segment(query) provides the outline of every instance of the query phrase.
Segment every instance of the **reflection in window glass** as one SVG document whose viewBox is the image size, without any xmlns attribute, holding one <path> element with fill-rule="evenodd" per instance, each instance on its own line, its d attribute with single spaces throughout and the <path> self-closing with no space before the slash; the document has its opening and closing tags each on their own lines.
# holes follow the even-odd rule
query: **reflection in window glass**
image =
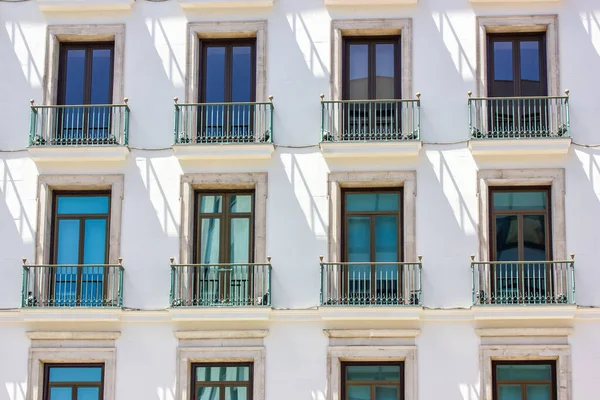
<svg viewBox="0 0 600 400">
<path fill-rule="evenodd" d="M 520 72 L 522 80 L 536 81 L 540 81 L 540 56 L 539 41 L 522 41 L 520 44 Z"/>
<path fill-rule="evenodd" d="M 513 81 L 513 46 L 512 42 L 501 42 L 497 41 L 493 43 L 494 59 L 494 79 L 496 80 Z"/>
<path fill-rule="evenodd" d="M 48 392 L 45 398 L 49 400 L 102 400 L 102 393 L 103 367 L 99 365 L 97 366 L 83 364 L 77 366 L 47 365 L 45 371 L 45 387 Z"/>
<path fill-rule="evenodd" d="M 201 400 L 251 400 L 250 382 L 251 376 L 251 365 L 222 365 L 217 364 L 213 365 L 199 365 L 193 366 L 195 380 L 195 387 L 196 399 Z"/>
</svg>

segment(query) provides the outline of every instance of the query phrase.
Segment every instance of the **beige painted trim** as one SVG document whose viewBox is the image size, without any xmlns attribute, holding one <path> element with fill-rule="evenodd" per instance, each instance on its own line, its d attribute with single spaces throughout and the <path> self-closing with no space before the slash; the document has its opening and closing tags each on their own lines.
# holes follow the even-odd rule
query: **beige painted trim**
<svg viewBox="0 0 600 400">
<path fill-rule="evenodd" d="M 417 258 L 416 251 L 416 197 L 417 193 L 416 182 L 416 171 L 384 171 L 382 172 L 329 172 L 328 181 L 329 215 L 329 258 L 328 262 L 339 262 L 342 257 L 341 243 L 342 239 L 342 232 L 341 188 L 370 188 L 399 187 L 403 188 L 403 247 L 404 262 L 416 262 Z"/>
<path fill-rule="evenodd" d="M 490 261 L 489 246 L 489 188 L 500 186 L 551 186 L 552 246 L 553 252 L 553 259 L 557 261 L 567 260 L 566 239 L 565 200 L 565 169 L 532 169 L 530 170 L 479 170 L 478 175 L 479 221 L 479 261 Z"/>
<path fill-rule="evenodd" d="M 493 400 L 492 379 L 492 360 L 512 360 L 516 361 L 533 360 L 556 360 L 557 364 L 557 381 L 558 395 L 557 400 L 571 400 L 571 351 L 569 345 L 509 345 L 505 346 L 497 345 L 485 345 L 480 346 L 481 386 L 481 400 Z"/>
<path fill-rule="evenodd" d="M 417 346 L 364 346 L 359 345 L 355 346 L 329 346 L 327 358 L 327 382 L 326 387 L 327 389 L 326 400 L 341 400 L 341 361 L 350 361 L 367 362 L 372 361 L 377 362 L 404 361 L 404 381 L 405 399 L 410 400 L 414 400 L 418 399 L 417 359 Z"/>
<path fill-rule="evenodd" d="M 37 219 L 35 264 L 50 264 L 50 251 L 52 230 L 51 225 L 53 211 L 52 194 L 54 190 L 68 190 L 72 191 L 93 190 L 111 190 L 109 233 L 109 264 L 117 264 L 120 256 L 122 202 L 124 195 L 124 175 L 120 174 L 116 175 L 39 175 L 37 189 Z"/>
<path fill-rule="evenodd" d="M 342 52 L 343 46 L 343 37 L 348 36 L 368 36 L 401 35 L 401 81 L 402 99 L 409 99 L 414 97 L 412 85 L 412 58 L 413 37 L 412 28 L 412 19 L 408 18 L 404 19 L 375 19 L 333 20 L 331 27 L 331 44 L 332 42 L 331 64 L 330 99 L 335 100 L 341 100 L 343 80 L 342 76 L 343 62 Z"/>
<path fill-rule="evenodd" d="M 269 332 L 268 330 L 232 330 L 228 331 L 178 331 L 174 332 L 176 338 L 179 339 L 189 340 L 204 339 L 248 339 L 263 338 L 267 336 Z"/>
<path fill-rule="evenodd" d="M 199 98 L 198 95 L 198 90 L 200 79 L 199 74 L 200 52 L 199 39 L 230 38 L 256 38 L 256 102 L 264 102 L 268 101 L 267 90 L 267 20 L 261 21 L 234 21 L 212 22 L 196 22 L 188 23 L 187 35 L 186 90 L 186 103 L 197 103 Z"/>
<path fill-rule="evenodd" d="M 44 84 L 44 95 L 43 104 L 48 105 L 56 104 L 57 100 L 58 90 L 59 59 L 60 47 L 60 42 L 84 42 L 107 41 L 114 41 L 114 53 L 113 104 L 122 104 L 124 97 L 124 65 L 125 43 L 125 24 L 113 25 L 99 25 L 95 24 L 87 25 L 50 25 L 47 29 L 47 56 L 45 65 Z"/>
<path fill-rule="evenodd" d="M 34 340 L 115 340 L 119 338 L 122 333 L 117 331 L 101 332 L 90 331 L 84 332 L 62 331 L 31 331 L 26 333 L 28 338 Z"/>
<path fill-rule="evenodd" d="M 177 364 L 176 399 L 190 399 L 190 379 L 192 372 L 192 363 L 199 362 L 253 362 L 253 373 L 254 377 L 252 399 L 255 400 L 265 400 L 265 359 L 266 351 L 264 346 L 254 346 L 252 347 L 178 347 L 177 352 Z"/>
<path fill-rule="evenodd" d="M 414 338 L 420 334 L 420 329 L 376 329 L 364 330 L 334 329 L 324 329 L 323 331 L 326 336 L 330 338 L 402 338 Z"/>
<path fill-rule="evenodd" d="M 254 228 L 254 263 L 266 263 L 266 223 L 268 188 L 268 174 L 264 173 L 228 173 L 186 174 L 181 176 L 180 200 L 181 204 L 180 263 L 193 263 L 194 227 L 194 191 L 199 190 L 255 189 Z"/>
<path fill-rule="evenodd" d="M 551 337 L 568 336 L 573 333 L 573 328 L 486 328 L 484 329 L 476 329 L 477 335 L 481 337 Z"/>
<path fill-rule="evenodd" d="M 477 89 L 476 96 L 481 97 L 487 97 L 488 92 L 487 51 L 487 33 L 506 33 L 529 32 L 546 32 L 546 42 L 548 81 L 548 96 L 560 96 L 560 90 L 559 58 L 558 37 L 558 15 L 530 15 L 528 16 L 507 16 L 477 17 L 477 60 L 476 69 Z"/>
</svg>

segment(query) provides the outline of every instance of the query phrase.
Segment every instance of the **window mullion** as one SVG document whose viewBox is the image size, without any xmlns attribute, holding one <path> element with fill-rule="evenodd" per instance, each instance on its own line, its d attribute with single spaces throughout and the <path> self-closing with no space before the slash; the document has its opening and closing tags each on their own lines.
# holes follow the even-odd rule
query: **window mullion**
<svg viewBox="0 0 600 400">
<path fill-rule="evenodd" d="M 516 97 L 521 96 L 522 92 L 521 91 L 521 78 L 520 69 L 521 65 L 520 54 L 520 48 L 521 40 L 516 38 L 513 42 L 513 67 L 514 83 L 513 81 L 514 89 L 514 96 Z"/>
</svg>

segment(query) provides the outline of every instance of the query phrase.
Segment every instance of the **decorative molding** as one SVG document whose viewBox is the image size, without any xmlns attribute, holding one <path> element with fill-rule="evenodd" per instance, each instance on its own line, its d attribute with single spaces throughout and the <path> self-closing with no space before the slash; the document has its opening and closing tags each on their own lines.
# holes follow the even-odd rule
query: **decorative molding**
<svg viewBox="0 0 600 400">
<path fill-rule="evenodd" d="M 418 2 L 418 0 L 324 0 L 326 6 L 366 6 L 364 7 L 383 5 L 416 5 Z"/>
<path fill-rule="evenodd" d="M 169 308 L 168 311 L 172 321 L 190 321 L 194 320 L 211 321 L 264 321 L 268 320 L 272 310 L 271 307 L 260 306 L 254 307 L 217 307 L 213 308 L 195 307 L 179 307 Z"/>
<path fill-rule="evenodd" d="M 325 158 L 364 158 L 369 157 L 373 158 L 390 157 L 417 157 L 422 147 L 422 141 L 400 141 L 394 142 L 390 141 L 372 142 L 321 142 L 319 146 L 322 153 Z"/>
<path fill-rule="evenodd" d="M 122 332 L 117 331 L 79 331 L 81 332 L 73 331 L 29 331 L 25 333 L 29 339 L 36 340 L 115 340 L 119 338 Z"/>
<path fill-rule="evenodd" d="M 176 157 L 181 160 L 237 160 L 241 159 L 256 160 L 266 160 L 270 159 L 275 148 L 273 144 L 249 143 L 247 144 L 196 144 L 174 145 L 173 150 Z"/>
<path fill-rule="evenodd" d="M 182 8 L 187 10 L 210 9 L 253 8 L 269 8 L 273 6 L 275 0 L 179 0 Z"/>
<path fill-rule="evenodd" d="M 483 305 L 481 306 L 473 306 L 472 311 L 474 320 L 566 320 L 574 319 L 578 307 L 574 305 L 535 305 L 495 306 Z"/>
<path fill-rule="evenodd" d="M 98 162 L 125 161 L 129 152 L 128 146 L 112 145 L 110 146 L 38 146 L 40 147 L 31 146 L 27 148 L 31 159 L 36 162 L 58 162 L 62 163 L 79 162 L 85 162 L 89 161 Z"/>
<path fill-rule="evenodd" d="M 525 4 L 529 3 L 550 2 L 559 2 L 562 0 L 469 0 L 469 2 L 478 4 L 481 3 L 493 3 L 497 4 L 516 3 L 521 3 Z"/>
<path fill-rule="evenodd" d="M 365 321 L 388 320 L 418 320 L 422 314 L 423 308 L 419 306 L 403 306 L 381 307 L 362 307 L 356 306 L 352 307 L 322 306 L 319 309 L 322 320 L 343 320 L 354 321 L 361 320 Z"/>
<path fill-rule="evenodd" d="M 476 329 L 477 334 L 482 337 L 532 337 L 530 336 L 539 337 L 545 337 L 568 336 L 573 333 L 573 328 L 486 328 L 484 329 Z"/>
<path fill-rule="evenodd" d="M 414 338 L 420 334 L 420 329 L 375 329 L 363 330 L 341 329 L 324 329 L 323 331 L 326 336 L 330 338 Z"/>
<path fill-rule="evenodd" d="M 228 331 L 177 331 L 173 333 L 177 339 L 183 339 L 187 340 L 196 339 L 244 339 L 265 338 L 269 334 L 269 330 L 230 330 Z"/>
<path fill-rule="evenodd" d="M 469 141 L 469 147 L 473 156 L 496 156 L 535 155 L 567 155 L 572 141 L 570 138 L 531 138 L 529 139 L 473 139 Z"/>
<path fill-rule="evenodd" d="M 93 11 L 126 11 L 131 10 L 134 0 L 53 0 L 37 0 L 40 10 L 44 12 L 70 12 Z"/>
</svg>

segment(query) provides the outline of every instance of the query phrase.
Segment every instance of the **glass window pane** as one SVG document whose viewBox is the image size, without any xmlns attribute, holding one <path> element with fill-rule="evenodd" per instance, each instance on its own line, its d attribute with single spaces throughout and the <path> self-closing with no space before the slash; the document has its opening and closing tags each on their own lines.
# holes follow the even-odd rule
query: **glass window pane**
<svg viewBox="0 0 600 400">
<path fill-rule="evenodd" d="M 205 79 L 204 85 L 205 89 L 205 100 L 207 103 L 216 102 L 225 102 L 225 71 L 226 47 L 219 47 L 211 46 L 206 48 Z"/>
<path fill-rule="evenodd" d="M 398 387 L 388 386 L 376 386 L 375 389 L 375 399 L 373 400 L 399 400 L 398 391 Z"/>
<path fill-rule="evenodd" d="M 546 243 L 546 232 L 545 215 L 525 215 L 523 218 L 524 261 L 543 261 L 547 259 L 546 254 L 547 254 Z"/>
<path fill-rule="evenodd" d="M 398 262 L 398 216 L 380 216 L 375 216 L 375 262 Z"/>
<path fill-rule="evenodd" d="M 230 212 L 235 213 L 247 213 L 252 212 L 252 195 L 233 195 L 229 197 Z"/>
<path fill-rule="evenodd" d="M 217 196 L 209 195 L 201 196 L 200 207 L 200 213 L 222 213 L 222 196 L 218 195 Z"/>
<path fill-rule="evenodd" d="M 86 50 L 84 49 L 66 49 L 66 66 L 64 88 L 64 104 L 69 105 L 79 105 L 84 104 L 85 78 Z"/>
<path fill-rule="evenodd" d="M 544 191 L 518 192 L 498 191 L 493 193 L 493 204 L 494 210 L 546 210 L 547 206 L 547 193 Z"/>
<path fill-rule="evenodd" d="M 201 367 L 196 367 L 196 380 L 199 382 L 211 382 L 226 381 L 230 382 L 237 381 L 249 381 L 250 366 L 203 366 Z"/>
<path fill-rule="evenodd" d="M 551 385 L 528 385 L 526 390 L 527 394 L 527 400 L 552 400 L 551 391 Z"/>
<path fill-rule="evenodd" d="M 348 217 L 347 236 L 348 237 L 347 244 L 347 250 L 348 262 L 371 261 L 370 246 L 370 217 L 356 216 Z"/>
<path fill-rule="evenodd" d="M 77 388 L 77 400 L 100 400 L 100 389 L 97 387 L 81 387 Z"/>
<path fill-rule="evenodd" d="M 518 223 L 518 217 L 514 215 L 508 215 L 506 216 L 496 216 L 496 228 L 495 237 L 496 243 L 496 261 L 515 261 L 519 260 Z"/>
<path fill-rule="evenodd" d="M 539 41 L 524 41 L 520 43 L 520 72 L 522 80 L 536 81 L 540 81 L 540 56 Z"/>
<path fill-rule="evenodd" d="M 522 400 L 521 387 L 520 385 L 499 385 L 499 400 Z"/>
<path fill-rule="evenodd" d="M 349 85 L 348 92 L 350 100 L 363 100 L 369 98 L 368 89 L 369 59 L 368 61 L 369 46 L 366 44 L 351 44 L 349 47 L 349 69 L 348 73 L 349 79 Z"/>
<path fill-rule="evenodd" d="M 197 400 L 220 400 L 220 396 L 219 389 L 218 387 L 199 387 L 198 389 L 197 396 Z"/>
<path fill-rule="evenodd" d="M 219 252 L 220 250 L 220 220 L 216 218 L 203 218 L 201 221 L 201 238 L 200 261 L 201 264 L 217 263 L 220 262 Z"/>
<path fill-rule="evenodd" d="M 87 219 L 85 222 L 83 264 L 104 264 L 106 260 L 106 247 L 107 225 L 107 219 Z"/>
<path fill-rule="evenodd" d="M 248 389 L 245 387 L 226 387 L 225 390 L 225 400 L 248 400 Z"/>
<path fill-rule="evenodd" d="M 250 219 L 248 218 L 232 218 L 230 221 L 230 263 L 240 263 L 244 264 L 250 262 Z"/>
<path fill-rule="evenodd" d="M 112 49 L 92 49 L 92 66 L 91 89 L 91 100 L 90 104 L 112 104 L 111 91 L 111 85 L 112 65 L 111 61 L 112 55 Z"/>
<path fill-rule="evenodd" d="M 248 102 L 252 100 L 252 95 L 251 91 L 252 85 L 252 46 L 235 46 L 232 50 L 232 89 L 231 100 L 234 102 Z"/>
<path fill-rule="evenodd" d="M 400 381 L 400 365 L 355 365 L 355 366 L 346 366 L 346 378 L 350 381 Z"/>
<path fill-rule="evenodd" d="M 376 99 L 391 99 L 395 98 L 395 86 L 394 82 L 395 72 L 395 56 L 394 58 L 395 48 L 394 44 L 389 43 L 387 44 L 375 44 L 376 60 Z"/>
<path fill-rule="evenodd" d="M 536 380 L 552 380 L 552 370 L 551 365 L 545 364 L 517 364 L 511 365 L 503 364 L 496 366 L 497 380 L 500 381 Z"/>
<path fill-rule="evenodd" d="M 92 367 L 78 366 L 76 367 L 51 367 L 50 369 L 49 382 L 100 382 L 102 378 L 102 367 Z"/>
<path fill-rule="evenodd" d="M 370 397 L 370 386 L 348 386 L 347 388 L 348 396 L 348 400 L 371 400 Z"/>
<path fill-rule="evenodd" d="M 58 264 L 79 264 L 79 241 L 80 233 L 79 235 L 80 224 L 79 220 L 62 219 L 58 221 L 57 253 L 56 262 Z"/>
<path fill-rule="evenodd" d="M 494 60 L 494 80 L 513 81 L 513 42 L 500 42 L 496 41 L 493 42 Z"/>
<path fill-rule="evenodd" d="M 59 196 L 57 199 L 58 203 L 57 208 L 59 214 L 64 215 L 87 214 L 107 214 L 109 211 L 109 196 L 105 195 L 99 196 Z"/>
<path fill-rule="evenodd" d="M 51 388 L 50 389 L 50 393 L 49 400 L 72 400 L 72 388 L 70 387 L 53 387 Z"/>
<path fill-rule="evenodd" d="M 348 193 L 346 196 L 346 211 L 352 212 L 359 211 L 398 211 L 399 207 L 399 193 Z"/>
</svg>

